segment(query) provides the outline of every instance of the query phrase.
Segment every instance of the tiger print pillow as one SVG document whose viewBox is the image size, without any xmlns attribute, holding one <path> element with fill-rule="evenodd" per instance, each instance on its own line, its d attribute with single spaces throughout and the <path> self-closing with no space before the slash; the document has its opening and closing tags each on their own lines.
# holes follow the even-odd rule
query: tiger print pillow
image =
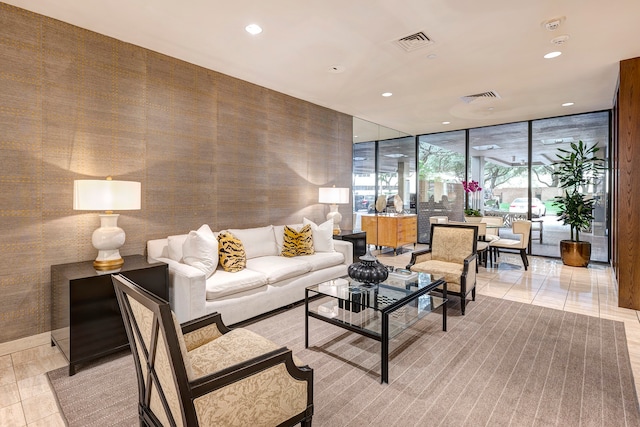
<svg viewBox="0 0 640 427">
<path fill-rule="evenodd" d="M 218 236 L 219 258 L 219 262 L 225 271 L 230 272 L 237 272 L 243 270 L 246 266 L 246 254 L 242 242 L 230 232 L 223 232 Z"/>
<path fill-rule="evenodd" d="M 298 231 L 287 226 L 285 226 L 283 248 L 281 255 L 287 257 L 292 257 L 300 255 L 310 255 L 314 254 L 312 230 L 310 225 L 306 225 Z"/>
</svg>

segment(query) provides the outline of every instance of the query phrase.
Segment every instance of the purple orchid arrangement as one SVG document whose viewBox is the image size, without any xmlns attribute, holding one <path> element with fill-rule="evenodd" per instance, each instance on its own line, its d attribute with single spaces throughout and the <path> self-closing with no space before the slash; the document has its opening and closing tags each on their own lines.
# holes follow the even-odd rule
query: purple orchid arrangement
<svg viewBox="0 0 640 427">
<path fill-rule="evenodd" d="M 464 210 L 465 216 L 474 216 L 478 217 L 483 215 L 480 210 L 480 191 L 482 191 L 478 181 L 472 180 L 470 181 L 462 181 L 463 188 L 466 193 L 469 193 L 467 197 L 468 197 L 470 207 Z"/>
<path fill-rule="evenodd" d="M 465 192 L 469 193 L 473 193 L 477 192 L 482 191 L 482 189 L 479 185 L 479 182 L 474 180 L 470 180 L 472 181 L 462 181 L 462 184 Z"/>
</svg>

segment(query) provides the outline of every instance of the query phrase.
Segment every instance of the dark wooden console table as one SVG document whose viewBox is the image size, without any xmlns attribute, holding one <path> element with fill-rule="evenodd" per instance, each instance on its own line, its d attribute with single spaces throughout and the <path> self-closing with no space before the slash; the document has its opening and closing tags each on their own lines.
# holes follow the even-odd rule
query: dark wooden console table
<svg viewBox="0 0 640 427">
<path fill-rule="evenodd" d="M 112 283 L 111 274 L 98 272 L 94 269 L 92 261 L 74 263 L 51 266 L 51 293 L 52 299 L 51 316 L 51 345 L 57 345 L 69 363 L 69 375 L 74 375 L 78 364 L 92 360 L 128 347 L 128 340 Z M 143 255 L 124 256 L 125 263 L 118 272 L 160 297 L 168 301 L 168 266 L 163 263 L 149 264 Z"/>
<path fill-rule="evenodd" d="M 333 237 L 334 240 L 342 240 L 351 242 L 353 246 L 353 262 L 358 262 L 360 261 L 359 257 L 366 254 L 366 232 L 362 231 L 343 230 L 338 234 L 334 234 Z"/>
</svg>

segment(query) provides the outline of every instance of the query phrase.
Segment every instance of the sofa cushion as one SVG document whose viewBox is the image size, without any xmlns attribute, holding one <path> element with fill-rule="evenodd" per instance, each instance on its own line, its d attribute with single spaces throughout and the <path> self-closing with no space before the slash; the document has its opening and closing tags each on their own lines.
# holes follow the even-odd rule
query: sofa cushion
<svg viewBox="0 0 640 427">
<path fill-rule="evenodd" d="M 281 255 L 285 257 L 293 257 L 301 255 L 310 255 L 314 253 L 313 244 L 313 236 L 311 228 L 309 225 L 305 225 L 298 231 L 294 230 L 286 225 L 284 229 L 284 240 Z"/>
<path fill-rule="evenodd" d="M 195 267 L 204 272 L 206 279 L 210 277 L 216 269 L 218 264 L 218 241 L 208 225 L 204 224 L 197 231 L 190 231 L 182 246 L 183 258 L 183 262 L 188 265 Z"/>
<path fill-rule="evenodd" d="M 182 263 L 183 258 L 183 254 L 182 249 L 184 243 L 188 235 L 184 234 L 182 235 L 178 235 L 168 236 L 168 252 L 169 258 Z"/>
<path fill-rule="evenodd" d="M 236 272 L 240 271 L 246 267 L 246 254 L 242 242 L 231 233 L 229 232 L 221 232 L 218 237 L 219 245 L 219 261 L 224 270 L 228 272 Z"/>
<path fill-rule="evenodd" d="M 252 270 L 246 268 L 237 272 L 228 272 L 219 268 L 210 278 L 206 280 L 206 300 L 212 300 L 266 285 L 267 281 L 265 275 L 259 272 Z"/>
<path fill-rule="evenodd" d="M 270 284 L 283 280 L 304 274 L 310 271 L 312 267 L 306 260 L 309 257 L 299 258 L 289 258 L 278 256 L 268 256 L 253 259 L 247 261 L 247 269 L 253 270 L 262 274 L 266 277 L 267 283 Z"/>
<path fill-rule="evenodd" d="M 244 246 L 247 259 L 257 258 L 263 256 L 274 256 L 279 254 L 276 242 L 273 226 L 269 225 L 270 226 L 256 228 L 244 229 L 230 229 L 228 230 L 240 240 Z"/>
<path fill-rule="evenodd" d="M 311 267 L 311 271 L 315 271 L 341 264 L 344 262 L 344 255 L 339 252 L 316 252 L 315 254 L 308 256 L 303 257 L 304 262 L 308 263 Z"/>
<path fill-rule="evenodd" d="M 312 221 L 306 218 L 303 218 L 303 224 L 311 226 L 313 237 L 314 252 L 334 252 L 333 227 L 333 220 L 328 220 L 319 225 L 316 224 Z"/>
</svg>

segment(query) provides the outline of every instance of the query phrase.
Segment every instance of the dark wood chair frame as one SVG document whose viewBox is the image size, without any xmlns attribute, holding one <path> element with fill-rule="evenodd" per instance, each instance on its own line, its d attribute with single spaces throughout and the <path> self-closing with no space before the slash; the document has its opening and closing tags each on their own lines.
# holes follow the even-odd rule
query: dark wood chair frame
<svg viewBox="0 0 640 427">
<path fill-rule="evenodd" d="M 277 426 L 291 426 L 300 424 L 305 427 L 311 427 L 313 412 L 313 370 L 307 366 L 299 367 L 294 364 L 292 351 L 284 347 L 278 349 L 192 381 L 188 379 L 176 331 L 173 325 L 173 320 L 169 303 L 150 293 L 122 275 L 113 275 L 112 279 L 134 359 L 138 381 L 139 401 L 138 410 L 141 426 L 161 426 L 162 424 L 150 408 L 150 394 L 152 382 L 162 403 L 171 426 L 177 426 L 168 407 L 167 399 L 160 385 L 155 369 L 156 343 L 160 333 L 164 335 L 182 410 L 182 424 L 186 426 L 199 426 L 194 403 L 195 399 L 240 380 L 251 376 L 278 364 L 284 363 L 287 370 L 292 377 L 307 382 L 307 409 Z M 154 313 L 153 330 L 149 349 L 144 347 L 142 351 L 145 360 L 140 361 L 134 336 L 142 343 L 142 336 L 125 295 L 129 295 Z M 223 322 L 219 313 L 212 314 L 181 324 L 181 331 L 185 334 L 214 323 L 222 334 L 230 331 Z M 147 373 L 146 383 L 142 374 L 143 366 Z"/>
<path fill-rule="evenodd" d="M 478 236 L 477 234 L 478 228 L 474 226 L 469 226 L 453 224 L 441 224 L 435 223 L 431 225 L 431 238 L 428 249 L 413 252 L 411 258 L 410 262 L 405 268 L 409 271 L 413 265 L 420 262 L 419 257 L 432 251 L 432 241 L 434 233 L 434 228 L 439 227 L 449 227 L 473 229 L 474 233 L 473 252 L 465 258 L 463 265 L 463 270 L 460 281 L 460 292 L 451 291 L 450 287 L 447 291 L 447 296 L 454 295 L 460 297 L 461 303 L 461 312 L 463 316 L 465 313 L 467 295 L 471 293 L 472 301 L 475 301 L 476 293 L 476 288 L 475 283 L 471 290 L 467 291 L 467 279 L 469 271 L 469 267 L 475 259 L 478 264 L 477 245 Z M 439 292 L 439 289 L 434 290 Z"/>
</svg>

